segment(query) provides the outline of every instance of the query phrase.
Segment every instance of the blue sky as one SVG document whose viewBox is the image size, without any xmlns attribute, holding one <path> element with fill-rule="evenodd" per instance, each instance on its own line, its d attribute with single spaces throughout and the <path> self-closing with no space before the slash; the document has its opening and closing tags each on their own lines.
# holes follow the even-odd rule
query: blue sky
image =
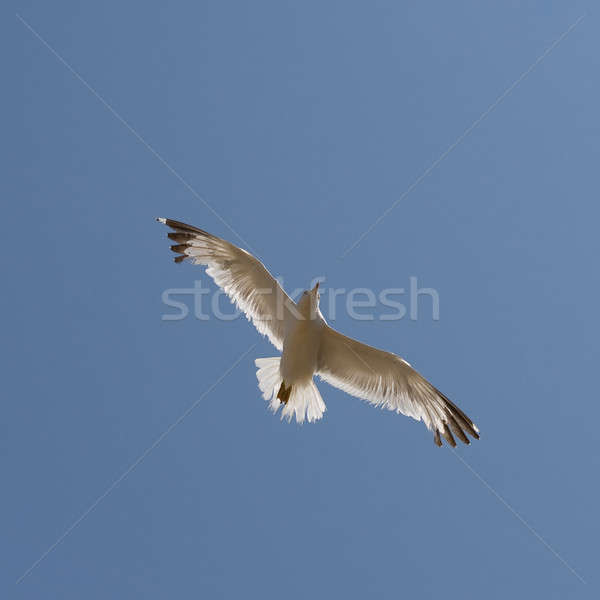
<svg viewBox="0 0 600 600">
<path fill-rule="evenodd" d="M 599 485 L 597 362 L 598 294 L 599 43 L 597 15 L 583 2 L 160 2 L 49 3 L 24 1 L 3 6 L 2 28 L 9 85 L 4 100 L 4 214 L 3 375 L 1 583 L 5 597 L 356 598 L 594 597 L 596 593 Z M 319 382 L 328 410 L 322 422 L 300 427 L 270 415 L 256 385 L 254 358 L 277 353 L 245 320 L 163 322 L 162 292 L 206 277 L 198 267 L 173 265 L 158 215 L 182 219 L 238 243 L 233 228 L 292 289 L 321 275 L 331 287 L 407 288 L 411 275 L 440 294 L 440 319 L 360 322 L 339 313 L 335 326 L 345 333 L 404 356 L 479 423 L 483 439 L 469 447 L 437 449 L 421 423 L 376 409 Z M 409 194 L 403 193 L 585 12 L 585 17 Z M 126 477 L 110 487 L 200 397 L 200 403 Z M 101 497 L 96 507 L 16 586 L 15 582 Z M 17 17 L 16 12 L 117 114 L 113 114 Z M 343 260 L 339 257 L 387 208 L 398 204 Z M 223 379 L 223 374 L 255 342 L 257 346 Z"/>
</svg>

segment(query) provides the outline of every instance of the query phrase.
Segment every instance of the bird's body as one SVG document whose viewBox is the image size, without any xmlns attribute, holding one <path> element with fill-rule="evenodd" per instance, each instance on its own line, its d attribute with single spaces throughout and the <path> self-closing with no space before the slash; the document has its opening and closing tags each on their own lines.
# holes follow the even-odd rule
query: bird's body
<svg viewBox="0 0 600 600">
<path fill-rule="evenodd" d="M 317 370 L 318 354 L 322 333 L 326 325 L 323 317 L 319 314 L 312 318 L 310 314 L 310 298 L 306 293 L 300 299 L 296 306 L 298 315 L 292 314 L 286 327 L 281 360 L 281 374 L 286 385 L 311 379 Z"/>
<path fill-rule="evenodd" d="M 228 242 L 190 225 L 169 219 L 158 219 L 174 230 L 168 237 L 178 243 L 170 248 L 177 253 L 176 263 L 188 258 L 207 267 L 207 272 L 241 309 L 261 333 L 267 336 L 276 348 L 282 352 L 282 356 L 256 359 L 258 385 L 273 411 L 282 407 L 282 416 L 295 417 L 298 422 L 319 420 L 327 408 L 312 378 L 316 375 L 330 384 L 371 403 L 421 420 L 433 431 L 436 444 L 441 445 L 441 435 L 454 447 L 453 432 L 462 442 L 469 444 L 467 433 L 478 440 L 478 429 L 463 412 L 400 357 L 349 338 L 329 327 L 319 309 L 319 285 L 304 292 L 296 303 L 287 295 L 261 262 L 247 252 Z"/>
</svg>

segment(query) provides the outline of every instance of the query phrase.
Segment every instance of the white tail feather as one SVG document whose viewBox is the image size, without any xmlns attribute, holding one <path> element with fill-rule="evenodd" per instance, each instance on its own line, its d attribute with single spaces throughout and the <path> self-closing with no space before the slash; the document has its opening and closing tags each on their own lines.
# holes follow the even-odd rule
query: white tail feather
<svg viewBox="0 0 600 600">
<path fill-rule="evenodd" d="M 260 358 L 255 360 L 255 365 L 259 368 L 256 374 L 258 381 L 258 386 L 262 393 L 265 400 L 270 403 L 270 408 L 275 413 L 281 404 L 276 396 L 282 381 L 280 370 L 280 357 L 272 357 L 270 358 Z"/>
<path fill-rule="evenodd" d="M 285 417 L 290 421 L 294 415 L 297 422 L 302 423 L 306 420 L 310 423 L 321 418 L 326 409 L 325 404 L 312 379 L 302 383 L 296 382 L 292 385 L 292 390 L 288 401 L 282 409 L 282 418 Z M 276 396 L 282 381 L 280 370 L 280 357 L 255 359 L 255 363 L 258 368 L 257 374 L 258 384 L 264 398 L 269 404 L 271 411 L 276 412 L 282 404 Z"/>
</svg>

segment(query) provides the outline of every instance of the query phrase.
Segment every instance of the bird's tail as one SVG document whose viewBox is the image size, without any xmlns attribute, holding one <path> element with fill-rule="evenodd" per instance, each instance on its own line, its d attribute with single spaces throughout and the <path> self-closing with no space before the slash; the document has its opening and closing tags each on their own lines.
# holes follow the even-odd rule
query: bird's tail
<svg viewBox="0 0 600 600">
<path fill-rule="evenodd" d="M 255 363 L 258 368 L 257 373 L 258 384 L 264 398 L 268 402 L 272 411 L 276 412 L 282 404 L 278 396 L 287 398 L 282 410 L 282 418 L 286 416 L 289 422 L 294 415 L 297 422 L 301 424 L 305 420 L 312 422 L 320 419 L 325 411 L 326 407 L 318 390 L 312 379 L 301 383 L 297 382 L 286 386 L 280 374 L 280 357 L 255 359 Z M 279 393 L 282 387 L 285 389 L 283 394 Z"/>
<path fill-rule="evenodd" d="M 270 403 L 270 407 L 275 413 L 281 404 L 277 396 L 277 394 L 282 382 L 282 378 L 280 372 L 280 357 L 272 357 L 270 358 L 259 358 L 255 360 L 255 364 L 258 368 L 256 375 L 258 380 L 258 385 L 262 393 L 265 400 Z"/>
</svg>

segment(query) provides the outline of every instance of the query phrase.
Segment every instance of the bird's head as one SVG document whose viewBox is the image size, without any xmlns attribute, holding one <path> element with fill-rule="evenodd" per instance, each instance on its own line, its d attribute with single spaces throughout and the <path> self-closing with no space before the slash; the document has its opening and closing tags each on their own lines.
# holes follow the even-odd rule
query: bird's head
<svg viewBox="0 0 600 600">
<path fill-rule="evenodd" d="M 320 294 L 319 293 L 319 283 L 318 281 L 312 289 L 304 291 L 298 301 L 297 305 L 302 315 L 306 318 L 313 319 L 320 314 L 319 307 Z"/>
</svg>

